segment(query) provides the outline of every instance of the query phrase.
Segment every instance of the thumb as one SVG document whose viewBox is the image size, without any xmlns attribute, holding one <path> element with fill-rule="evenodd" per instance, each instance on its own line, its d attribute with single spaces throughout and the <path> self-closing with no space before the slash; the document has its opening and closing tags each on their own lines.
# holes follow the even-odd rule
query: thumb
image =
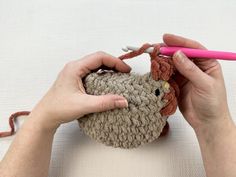
<svg viewBox="0 0 236 177">
<path fill-rule="evenodd" d="M 188 58 L 187 58 L 183 52 L 179 51 L 178 51 L 174 54 L 173 59 L 173 61 L 176 68 L 179 72 L 181 74 L 187 79 L 196 87 L 201 88 L 203 89 L 207 87 L 209 80 L 209 76 L 206 74 L 196 65 Z"/>
<path fill-rule="evenodd" d="M 110 94 L 106 94 L 108 95 L 102 95 L 98 96 L 94 95 L 87 95 L 87 98 L 85 103 L 84 104 L 86 112 L 86 114 L 90 113 L 99 112 L 107 111 L 112 109 L 119 108 L 124 108 L 128 107 L 128 103 L 126 99 L 122 96 Z"/>
</svg>

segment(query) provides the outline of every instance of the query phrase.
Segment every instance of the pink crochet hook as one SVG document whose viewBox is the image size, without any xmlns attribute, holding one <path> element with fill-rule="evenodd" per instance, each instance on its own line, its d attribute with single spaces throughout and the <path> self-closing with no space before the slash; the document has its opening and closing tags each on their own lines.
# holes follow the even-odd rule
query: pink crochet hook
<svg viewBox="0 0 236 177">
<path fill-rule="evenodd" d="M 177 47 L 161 47 L 160 49 L 160 53 L 161 55 L 172 56 L 176 51 L 181 50 L 187 57 L 192 58 L 205 58 L 212 59 L 227 60 L 236 61 L 236 53 L 230 52 L 218 51 L 206 50 L 189 48 Z M 129 50 L 135 51 L 139 49 L 138 47 L 128 46 L 125 48 L 122 49 L 127 52 Z M 153 51 L 153 47 L 150 47 L 144 52 L 149 53 L 150 53 Z"/>
</svg>

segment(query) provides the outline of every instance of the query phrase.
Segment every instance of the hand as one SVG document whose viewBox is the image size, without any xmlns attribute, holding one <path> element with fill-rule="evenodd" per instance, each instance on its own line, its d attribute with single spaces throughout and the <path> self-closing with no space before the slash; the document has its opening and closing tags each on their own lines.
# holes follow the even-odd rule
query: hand
<svg viewBox="0 0 236 177">
<path fill-rule="evenodd" d="M 111 94 L 107 95 L 95 96 L 86 94 L 86 92 L 83 86 L 82 79 L 84 77 L 91 72 L 91 71 L 103 66 L 115 69 L 121 72 L 130 72 L 131 68 L 121 60 L 103 52 L 99 52 L 86 56 L 80 60 L 76 61 L 69 62 L 59 74 L 55 82 L 48 92 L 36 106 L 31 113 L 30 117 L 45 127 L 55 129 L 61 124 L 77 119 L 87 114 L 95 112 L 99 112 L 117 108 L 123 108 L 128 106 L 127 100 L 123 97 L 118 95 L 113 95 Z"/>
<path fill-rule="evenodd" d="M 225 86 L 220 64 L 217 60 L 209 59 L 193 59 L 192 61 L 185 56 L 181 51 L 178 51 L 173 57 L 174 64 L 178 71 L 175 76 L 175 79 L 180 88 L 179 108 L 185 118 L 192 127 L 196 130 L 205 126 L 213 128 L 213 125 L 218 123 L 223 126 L 226 122 L 230 122 L 230 114 L 228 109 Z M 164 43 L 169 46 L 179 46 L 193 48 L 206 49 L 202 45 L 195 41 L 178 36 L 173 35 L 169 34 L 164 34 L 163 39 Z"/>
</svg>

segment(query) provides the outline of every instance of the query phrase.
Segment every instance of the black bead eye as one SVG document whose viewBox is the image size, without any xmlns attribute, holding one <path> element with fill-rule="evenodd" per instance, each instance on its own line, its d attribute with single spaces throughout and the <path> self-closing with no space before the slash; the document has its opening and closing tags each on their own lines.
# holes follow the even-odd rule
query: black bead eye
<svg viewBox="0 0 236 177">
<path fill-rule="evenodd" d="M 155 90 L 155 95 L 158 96 L 160 95 L 160 90 L 158 89 Z"/>
</svg>

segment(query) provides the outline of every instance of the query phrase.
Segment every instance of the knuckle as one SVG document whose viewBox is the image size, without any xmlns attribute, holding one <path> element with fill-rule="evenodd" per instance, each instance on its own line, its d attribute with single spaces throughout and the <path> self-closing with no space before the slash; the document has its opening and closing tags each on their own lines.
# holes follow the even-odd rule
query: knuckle
<svg viewBox="0 0 236 177">
<path fill-rule="evenodd" d="M 203 80 L 202 84 L 203 88 L 202 86 L 202 91 L 204 91 L 206 93 L 215 93 L 217 87 L 217 83 L 213 80 L 215 79 L 208 78 Z"/>
<path fill-rule="evenodd" d="M 71 62 L 66 63 L 63 69 L 64 74 L 65 73 L 69 73 L 73 70 L 75 62 L 73 61 L 69 61 Z"/>
<path fill-rule="evenodd" d="M 201 49 L 201 48 L 205 49 L 207 48 L 200 43 L 201 42 L 195 41 L 195 45 L 199 48 Z"/>
<path fill-rule="evenodd" d="M 217 81 L 216 83 L 213 79 L 209 79 L 207 83 L 207 86 L 210 91 L 214 91 L 217 87 Z"/>
<path fill-rule="evenodd" d="M 105 95 L 100 99 L 100 103 L 98 105 L 98 111 L 105 111 L 110 109 L 114 109 L 115 107 L 115 97 L 110 96 L 112 95 L 107 96 L 109 95 Z"/>
<path fill-rule="evenodd" d="M 204 83 L 205 88 L 209 91 L 212 92 L 214 89 L 214 83 L 213 85 L 211 81 L 210 83 L 209 79 L 208 81 Z"/>
<path fill-rule="evenodd" d="M 107 109 L 108 105 L 106 101 L 104 100 L 106 99 L 101 99 L 100 104 L 99 103 L 98 109 L 99 111 L 103 111 Z"/>
<path fill-rule="evenodd" d="M 101 57 L 107 54 L 103 51 L 98 51 L 94 53 L 96 56 Z"/>
<path fill-rule="evenodd" d="M 186 65 L 186 69 L 190 72 L 193 72 L 197 70 L 197 67 L 194 63 L 190 62 L 189 62 L 187 66 Z"/>
<path fill-rule="evenodd" d="M 72 69 L 74 65 L 74 61 L 69 61 L 71 62 L 66 63 L 64 67 L 64 70 L 71 70 Z"/>
<path fill-rule="evenodd" d="M 197 41 L 194 40 L 192 41 L 194 46 L 198 47 L 202 45 Z"/>
</svg>

